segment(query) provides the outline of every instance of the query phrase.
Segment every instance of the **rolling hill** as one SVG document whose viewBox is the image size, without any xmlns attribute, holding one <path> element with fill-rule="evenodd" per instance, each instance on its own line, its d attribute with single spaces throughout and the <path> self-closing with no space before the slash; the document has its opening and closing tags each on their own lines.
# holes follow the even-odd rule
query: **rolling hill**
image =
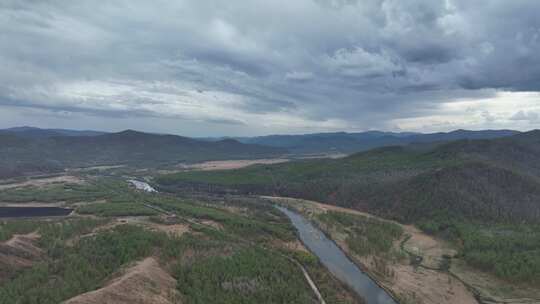
<svg viewBox="0 0 540 304">
<path fill-rule="evenodd" d="M 406 222 L 417 222 L 434 218 L 459 218 L 503 222 L 533 222 L 540 219 L 540 131 L 532 131 L 503 138 L 475 140 L 458 140 L 428 149 L 416 149 L 414 145 L 405 147 L 399 146 L 385 147 L 355 154 L 342 159 L 309 160 L 266 166 L 257 166 L 236 170 L 217 172 L 187 172 L 159 177 L 156 181 L 166 188 L 181 187 L 194 190 L 211 187 L 214 191 L 271 194 L 317 200 L 336 205 L 350 207 Z"/>
<path fill-rule="evenodd" d="M 181 162 L 191 162 L 208 160 L 261 158 L 278 156 L 286 152 L 284 149 L 250 144 L 243 144 L 234 140 L 223 140 L 215 142 L 202 141 L 174 135 L 158 135 L 128 130 L 122 132 L 88 136 L 20 136 L 15 133 L 0 134 L 0 177 L 7 177 L 27 174 L 57 172 L 69 167 L 85 167 L 103 165 L 123 164 L 140 167 L 153 167 L 174 164 Z"/>
<path fill-rule="evenodd" d="M 174 192 L 203 192 L 282 196 L 312 200 L 355 209 L 416 226 L 428 233 L 444 238 L 457 249 L 458 254 L 453 257 L 448 256 L 448 266 L 460 259 L 473 269 L 491 273 L 506 282 L 511 282 L 525 286 L 539 286 L 540 278 L 540 189 L 540 131 L 532 131 L 502 138 L 488 139 L 464 139 L 437 145 L 418 144 L 414 145 L 384 147 L 358 153 L 339 159 L 314 159 L 271 165 L 257 165 L 241 169 L 225 171 L 194 171 L 160 176 L 155 179 L 159 190 Z"/>
</svg>

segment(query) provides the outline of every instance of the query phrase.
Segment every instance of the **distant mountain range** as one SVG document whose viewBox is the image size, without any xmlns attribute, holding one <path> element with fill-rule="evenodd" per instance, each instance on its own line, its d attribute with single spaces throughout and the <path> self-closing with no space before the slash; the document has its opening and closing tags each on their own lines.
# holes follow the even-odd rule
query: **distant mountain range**
<svg viewBox="0 0 540 304">
<path fill-rule="evenodd" d="M 117 133 L 96 134 L 91 131 L 45 130 L 30 128 L 17 128 L 0 131 L 0 177 L 9 177 L 22 175 L 55 172 L 72 167 L 82 167 L 123 164 L 138 167 L 154 167 L 171 165 L 183 162 L 193 162 L 209 160 L 242 159 L 277 157 L 287 153 L 285 149 L 254 144 L 244 144 L 232 139 L 228 139 L 212 142 L 204 141 L 180 136 L 151 134 L 129 130 Z"/>
<path fill-rule="evenodd" d="M 31 138 L 45 138 L 57 136 L 91 136 L 102 135 L 107 132 L 94 131 L 90 130 L 80 130 L 58 129 L 44 129 L 33 127 L 23 126 L 25 127 L 17 127 L 5 129 L 0 130 L 0 134 L 10 134 L 22 137 Z"/>
<path fill-rule="evenodd" d="M 299 135 L 275 135 L 255 137 L 197 139 L 173 135 L 166 135 L 146 133 L 129 130 L 117 133 L 109 133 L 88 130 L 44 129 L 29 127 L 18 127 L 0 130 L 0 177 L 15 176 L 23 174 L 54 172 L 70 167 L 83 167 L 101 165 L 122 164 L 151 167 L 169 165 L 173 163 L 231 159 L 246 159 L 276 157 L 285 155 L 298 156 L 313 154 L 352 153 L 385 146 L 419 143 L 429 146 L 459 139 L 486 139 L 510 136 L 520 132 L 508 130 L 494 130 L 476 131 L 458 130 L 454 132 L 425 134 L 405 132 L 399 133 L 372 131 L 356 133 L 322 133 Z"/>
<path fill-rule="evenodd" d="M 367 150 L 379 147 L 398 145 L 405 145 L 413 143 L 438 144 L 454 140 L 465 139 L 487 139 L 510 136 L 520 132 L 509 130 L 482 130 L 478 131 L 462 130 L 456 130 L 449 132 L 427 133 L 370 131 L 349 133 L 345 132 L 323 133 L 317 133 L 297 135 L 274 135 L 251 137 L 220 137 L 198 138 L 193 139 L 208 142 L 214 142 L 226 140 L 234 140 L 246 144 L 253 144 L 285 149 L 290 153 L 299 155 L 308 154 L 330 154 L 341 153 L 348 154 Z M 0 134 L 9 134 L 24 138 L 39 139 L 62 136 L 77 137 L 83 137 L 110 134 L 105 132 L 88 130 L 50 129 L 43 129 L 25 126 L 0 130 Z"/>
<path fill-rule="evenodd" d="M 414 143 L 438 143 L 461 139 L 488 139 L 509 136 L 519 133 L 518 131 L 508 130 L 483 130 L 479 131 L 459 130 L 449 132 L 443 132 L 426 134 L 407 132 L 396 133 L 390 132 L 372 131 L 353 133 L 340 132 L 336 133 L 319 133 L 299 135 L 274 135 L 255 137 L 238 137 L 234 139 L 247 144 L 257 144 L 288 149 L 289 152 L 297 154 L 314 154 L 343 153 L 348 154 L 384 146 L 403 145 Z"/>
</svg>

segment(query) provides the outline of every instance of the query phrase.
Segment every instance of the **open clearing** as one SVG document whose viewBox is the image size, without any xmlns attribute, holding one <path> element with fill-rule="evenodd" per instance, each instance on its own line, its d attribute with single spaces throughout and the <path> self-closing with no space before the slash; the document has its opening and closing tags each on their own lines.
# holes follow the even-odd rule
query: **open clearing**
<svg viewBox="0 0 540 304">
<path fill-rule="evenodd" d="M 209 161 L 200 163 L 185 165 L 181 165 L 181 169 L 192 170 L 208 171 L 215 170 L 224 170 L 237 169 L 257 164 L 274 164 L 288 162 L 290 159 L 256 159 L 254 160 L 235 160 L 213 161 Z"/>
<path fill-rule="evenodd" d="M 106 170 L 122 168 L 126 167 L 126 165 L 107 165 L 109 166 L 104 165 L 102 166 L 96 166 L 88 167 L 76 168 L 68 169 L 68 171 L 79 172 L 94 171 L 92 170 L 102 171 L 106 171 Z"/>
<path fill-rule="evenodd" d="M 406 251 L 422 257 L 421 265 L 430 268 L 439 268 L 443 260 L 443 256 L 454 257 L 458 251 L 451 247 L 451 245 L 444 241 L 424 233 L 413 225 L 403 225 L 404 230 L 410 237 L 403 245 L 403 247 Z"/>
<path fill-rule="evenodd" d="M 453 260 L 450 272 L 463 281 L 468 285 L 473 287 L 478 293 L 483 303 L 534 304 L 540 303 L 540 290 L 531 286 L 514 286 L 490 274 L 473 269 L 461 260 Z"/>
<path fill-rule="evenodd" d="M 77 236 L 66 241 L 72 245 L 82 238 L 84 238 L 98 235 L 98 234 L 103 232 L 112 230 L 117 226 L 130 224 L 142 227 L 152 231 L 159 231 L 164 232 L 172 236 L 179 237 L 186 233 L 190 231 L 189 225 L 176 223 L 174 224 L 160 224 L 149 221 L 147 216 L 129 216 L 125 217 L 118 217 L 104 225 L 100 225 L 95 228 L 89 233 L 83 235 Z"/>
<path fill-rule="evenodd" d="M 38 178 L 25 180 L 25 181 L 6 184 L 0 184 L 0 190 L 4 190 L 14 188 L 26 187 L 30 186 L 39 187 L 43 187 L 52 184 L 66 183 L 70 183 L 79 184 L 83 182 L 82 180 L 75 176 L 67 175 L 63 175 L 61 176 L 52 177 L 44 178 Z"/>
</svg>

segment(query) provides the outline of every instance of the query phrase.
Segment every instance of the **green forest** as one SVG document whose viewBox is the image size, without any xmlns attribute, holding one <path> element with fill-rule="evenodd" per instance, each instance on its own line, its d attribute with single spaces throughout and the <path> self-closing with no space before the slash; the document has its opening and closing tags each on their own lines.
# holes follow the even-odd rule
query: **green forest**
<svg viewBox="0 0 540 304">
<path fill-rule="evenodd" d="M 540 225 L 493 225 L 462 223 L 457 222 L 449 224 L 428 224 L 430 232 L 449 238 L 453 241 L 461 244 L 459 254 L 471 265 L 485 271 L 493 273 L 499 277 L 514 282 L 518 282 L 534 286 L 540 285 Z M 439 230 L 433 230 L 435 226 Z"/>
<path fill-rule="evenodd" d="M 178 267 L 175 272 L 178 282 L 179 289 L 184 291 L 189 303 L 201 304 L 208 303 L 314 303 L 313 296 L 301 272 L 297 272 L 297 267 L 287 259 L 260 249 L 243 249 L 231 256 L 221 257 L 214 257 L 186 266 Z"/>
<path fill-rule="evenodd" d="M 400 239 L 403 234 L 403 229 L 397 224 L 363 216 L 331 211 L 322 214 L 318 216 L 318 220 L 330 226 L 330 229 L 336 229 L 347 234 L 346 241 L 351 250 L 360 256 L 374 255 L 381 256 L 397 255 L 399 253 L 391 252 L 392 247 L 394 242 Z"/>
<path fill-rule="evenodd" d="M 405 147 L 387 147 L 359 153 L 340 159 L 326 159 L 304 160 L 272 165 L 256 165 L 241 169 L 222 171 L 201 171 L 183 172 L 159 176 L 154 180 L 162 191 L 196 193 L 200 192 L 274 195 L 306 199 L 356 209 L 401 222 L 416 225 L 425 231 L 450 240 L 460 249 L 461 256 L 471 265 L 479 269 L 491 272 L 503 279 L 521 282 L 538 282 L 538 257 L 540 231 L 536 228 L 540 215 L 540 171 L 535 164 L 539 162 L 540 149 L 535 134 L 529 133 L 506 138 L 489 140 L 462 140 L 434 146 L 413 145 Z M 370 247 L 365 246 L 370 232 L 360 227 L 353 227 L 347 243 L 359 253 L 384 249 L 389 242 L 382 238 L 372 237 L 369 241 Z M 489 229 L 484 227 L 508 227 L 508 233 L 498 233 L 497 228 Z M 334 215 L 328 215 L 321 220 L 339 222 L 339 219 L 329 219 Z"/>
<path fill-rule="evenodd" d="M 82 185 L 63 185 L 64 189 L 71 189 L 69 197 L 56 189 L 62 185 L 40 188 L 32 188 L 33 195 L 24 195 L 22 191 L 10 191 L 6 194 L 23 202 L 32 200 L 42 194 L 45 199 L 68 199 L 68 204 L 97 199 L 104 202 L 79 204 L 75 211 L 84 216 L 92 214 L 92 218 L 73 216 L 66 219 L 50 220 L 7 220 L 0 223 L 0 240 L 6 240 L 17 234 L 36 232 L 40 235 L 37 245 L 43 250 L 43 256 L 30 267 L 10 273 L 0 286 L 0 303 L 58 303 L 85 292 L 98 289 L 119 271 L 148 256 L 155 256 L 161 265 L 176 279 L 182 303 L 243 303 L 264 302 L 293 303 L 315 303 L 316 298 L 295 261 L 305 266 L 320 287 L 324 297 L 336 303 L 361 303 L 360 299 L 329 274 L 314 256 L 288 249 L 280 244 L 292 241 L 296 238 L 294 229 L 285 216 L 272 206 L 256 199 L 244 198 L 232 198 L 216 199 L 211 197 L 183 198 L 172 195 L 155 195 L 132 191 L 124 182 L 116 182 L 108 187 L 105 181 L 96 181 Z M 178 237 L 148 227 L 180 223 L 190 227 L 190 232 Z M 123 223 L 115 226 L 116 217 L 137 215 L 142 224 Z M 148 208 L 145 204 L 154 206 L 175 216 L 166 221 L 158 209 Z M 211 221 L 218 226 L 210 226 L 204 221 Z"/>
</svg>

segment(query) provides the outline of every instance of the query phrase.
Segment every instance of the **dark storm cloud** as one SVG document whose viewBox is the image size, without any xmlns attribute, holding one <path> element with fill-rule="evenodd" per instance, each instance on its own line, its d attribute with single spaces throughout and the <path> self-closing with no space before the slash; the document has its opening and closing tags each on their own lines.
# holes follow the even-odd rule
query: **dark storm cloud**
<svg viewBox="0 0 540 304">
<path fill-rule="evenodd" d="M 97 116 L 174 118 L 221 124 L 253 127 L 254 132 L 273 132 L 273 123 L 286 125 L 289 119 L 292 132 L 321 121 L 322 128 L 392 128 L 393 120 L 437 115 L 441 104 L 457 100 L 493 97 L 496 89 L 511 91 L 540 91 L 540 2 L 533 0 L 484 0 L 476 1 L 454 0 L 353 0 L 245 1 L 137 1 L 117 0 L 98 4 L 93 1 L 7 1 L 0 3 L 0 105 L 44 110 L 74 112 Z M 514 119 L 530 117 L 516 114 Z"/>
</svg>

